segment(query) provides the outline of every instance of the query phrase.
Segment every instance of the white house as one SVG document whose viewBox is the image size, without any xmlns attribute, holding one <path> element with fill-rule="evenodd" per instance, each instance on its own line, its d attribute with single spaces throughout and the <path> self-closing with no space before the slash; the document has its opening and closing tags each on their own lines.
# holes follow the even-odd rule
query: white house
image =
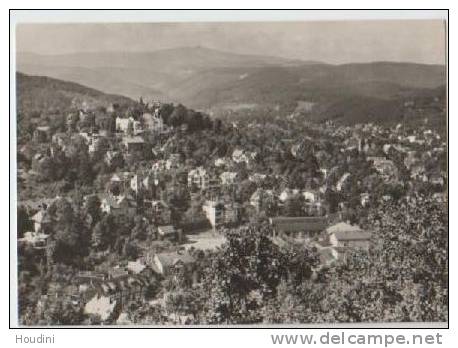
<svg viewBox="0 0 458 348">
<path fill-rule="evenodd" d="M 116 122 L 116 131 L 125 133 L 128 129 L 130 124 L 132 125 L 132 129 L 135 134 L 140 132 L 142 129 L 141 124 L 140 122 L 135 120 L 131 117 L 127 118 L 116 117 L 115 124 Z"/>
<path fill-rule="evenodd" d="M 206 170 L 202 167 L 198 167 L 188 172 L 188 186 L 192 186 L 194 185 L 199 188 L 204 190 L 207 186 L 209 179 L 209 175 Z"/>
<path fill-rule="evenodd" d="M 223 185 L 231 185 L 235 184 L 238 178 L 238 173 L 236 172 L 223 172 L 220 176 L 221 181 Z"/>
</svg>

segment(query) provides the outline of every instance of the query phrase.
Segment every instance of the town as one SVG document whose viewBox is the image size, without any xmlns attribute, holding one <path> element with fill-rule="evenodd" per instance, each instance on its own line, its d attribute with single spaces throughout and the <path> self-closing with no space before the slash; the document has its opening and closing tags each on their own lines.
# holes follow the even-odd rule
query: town
<svg viewBox="0 0 458 348">
<path fill-rule="evenodd" d="M 299 110 L 285 117 L 218 119 L 173 103 L 140 100 L 131 105 L 114 104 L 95 108 L 82 104 L 62 114 L 28 119 L 19 117 L 18 154 L 18 203 L 19 313 L 22 325 L 58 325 L 141 324 L 156 325 L 344 322 L 377 321 L 442 321 L 447 319 L 447 232 L 447 139 L 426 121 L 413 127 L 400 122 L 387 127 L 373 123 L 341 125 L 332 121 L 311 122 Z M 432 99 L 432 107 L 445 113 L 440 101 Z M 407 111 L 419 106 L 411 102 L 404 105 Z"/>
</svg>

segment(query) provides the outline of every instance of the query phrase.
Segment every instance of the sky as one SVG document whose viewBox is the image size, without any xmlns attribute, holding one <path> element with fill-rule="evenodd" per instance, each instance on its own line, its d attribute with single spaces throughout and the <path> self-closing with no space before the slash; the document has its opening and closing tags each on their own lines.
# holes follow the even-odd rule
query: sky
<svg viewBox="0 0 458 348">
<path fill-rule="evenodd" d="M 445 25 L 443 21 L 437 20 L 374 20 L 370 21 L 338 21 L 278 22 L 198 23 L 126 23 L 44 24 L 18 24 L 16 31 L 16 51 L 43 54 L 59 54 L 89 52 L 124 51 L 152 51 L 177 47 L 198 46 L 237 53 L 267 55 L 295 59 L 320 61 L 335 64 L 354 62 L 389 61 L 396 61 L 432 64 L 445 64 Z"/>
</svg>

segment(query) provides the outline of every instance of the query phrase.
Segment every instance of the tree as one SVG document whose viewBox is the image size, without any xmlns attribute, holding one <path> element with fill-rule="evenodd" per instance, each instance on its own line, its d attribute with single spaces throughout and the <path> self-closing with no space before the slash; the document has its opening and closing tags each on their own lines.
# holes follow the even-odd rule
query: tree
<svg viewBox="0 0 458 348">
<path fill-rule="evenodd" d="M 111 215 L 104 215 L 95 225 L 92 232 L 92 237 L 91 241 L 92 243 L 92 247 L 96 250 L 106 250 L 110 245 L 114 245 L 116 236 L 115 225 L 113 219 Z"/>
<path fill-rule="evenodd" d="M 283 258 L 277 247 L 273 244 L 268 236 L 271 232 L 268 225 L 251 225 L 237 229 L 226 231 L 227 243 L 220 254 L 216 255 L 209 271 L 213 280 L 209 280 L 214 286 L 210 288 L 209 317 L 210 322 L 242 323 L 255 322 L 261 320 L 256 313 L 257 303 L 256 297 L 260 296 L 266 300 L 274 295 L 281 278 L 286 275 Z"/>
<path fill-rule="evenodd" d="M 26 210 L 24 206 L 20 205 L 18 205 L 17 212 L 17 234 L 18 238 L 22 238 L 23 237 L 25 232 L 30 231 L 33 229 L 33 225 Z"/>
<path fill-rule="evenodd" d="M 336 212 L 338 207 L 341 200 L 339 193 L 335 192 L 334 190 L 328 189 L 327 189 L 325 193 L 325 200 L 328 202 L 329 206 L 329 211 L 331 214 Z"/>
<path fill-rule="evenodd" d="M 90 215 L 92 219 L 92 224 L 94 225 L 98 222 L 100 221 L 102 215 L 101 206 L 101 202 L 98 196 L 96 195 L 90 195 L 86 200 L 85 206 L 85 210 L 86 214 Z"/>
<path fill-rule="evenodd" d="M 187 109 L 181 104 L 180 103 L 177 107 L 176 106 L 170 116 L 169 122 L 171 126 L 176 127 L 177 127 L 183 124 L 186 119 L 187 115 Z"/>
<path fill-rule="evenodd" d="M 133 136 L 134 132 L 133 122 L 130 120 L 129 120 L 126 132 L 127 136 Z"/>
<path fill-rule="evenodd" d="M 52 237 L 55 244 L 52 257 L 55 262 L 61 262 L 68 265 L 78 265 L 82 261 L 82 257 L 86 256 L 88 252 L 90 238 L 88 230 L 82 214 L 73 211 L 71 204 L 65 199 L 61 198 L 48 208 L 48 211 L 54 220 Z"/>
<path fill-rule="evenodd" d="M 134 219 L 134 226 L 132 230 L 131 236 L 133 240 L 139 240 L 143 241 L 146 239 L 147 235 L 148 226 L 145 220 L 142 216 L 137 215 Z"/>
</svg>

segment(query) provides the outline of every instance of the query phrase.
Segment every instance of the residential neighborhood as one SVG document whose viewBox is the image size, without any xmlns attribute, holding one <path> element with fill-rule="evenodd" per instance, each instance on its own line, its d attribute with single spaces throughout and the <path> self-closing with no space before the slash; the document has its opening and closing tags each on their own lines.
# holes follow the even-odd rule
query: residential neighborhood
<svg viewBox="0 0 458 348">
<path fill-rule="evenodd" d="M 16 95 L 12 147 L 11 179 L 17 189 L 12 195 L 11 248 L 17 248 L 17 273 L 11 273 L 12 296 L 17 296 L 17 318 L 19 327 L 78 326 L 246 326 L 301 327 L 305 325 L 396 325 L 414 323 L 445 325 L 449 318 L 449 176 L 447 68 L 442 63 L 400 58 L 425 54 L 428 45 L 414 46 L 414 40 L 427 40 L 422 34 L 444 30 L 443 22 L 401 21 L 395 23 L 363 21 L 292 23 L 273 22 L 151 23 L 53 24 L 43 37 L 41 23 L 17 25 L 18 35 L 17 71 L 12 73 Z M 106 38 L 94 44 L 85 27 Z M 413 24 L 426 28 L 413 35 L 403 34 Z M 400 27 L 395 35 L 374 35 L 372 23 L 384 34 Z M 27 53 L 29 48 L 54 51 L 49 54 Z M 392 45 L 408 37 L 408 43 Z"/>
<path fill-rule="evenodd" d="M 21 258 L 34 260 L 36 276 L 49 278 L 49 284 L 36 295 L 37 306 L 24 305 L 24 322 L 40 317 L 56 290 L 60 289 L 62 305 L 74 307 L 74 314 L 88 322 L 112 323 L 131 314 L 134 302 L 140 311 L 146 305 L 160 322 L 175 322 L 178 312 L 186 316 L 186 324 L 204 320 L 186 311 L 171 312 L 168 302 L 180 288 L 177 283 L 188 284 L 190 291 L 206 285 L 206 267 L 212 267 L 212 255 L 222 252 L 233 236 L 246 230 L 262 230 L 274 249 L 300 248 L 317 258 L 307 266 L 315 277 L 326 269 L 344 267 L 355 252 L 369 252 L 373 247 L 380 226 L 373 220 L 383 207 L 406 202 L 444 202 L 435 198 L 446 191 L 445 141 L 430 128 L 408 129 L 399 124 L 387 129 L 371 124 L 358 124 L 352 127 L 314 124 L 292 117 L 288 122 L 296 124 L 286 143 L 275 133 L 285 125 L 282 119 L 273 120 L 278 128 L 273 134 L 257 131 L 254 123 L 239 122 L 237 131 L 230 125 L 220 124 L 216 130 L 210 119 L 201 118 L 200 131 L 190 131 L 192 119 L 176 124 L 174 120 L 178 108 L 156 102 L 139 104 L 137 121 L 130 110 L 107 112 L 114 125 L 86 124 L 88 110 L 80 110 L 69 119 L 78 121 L 70 128 L 53 133 L 49 126 L 37 126 L 30 141 L 19 148 L 19 167 L 22 177 L 19 207 L 22 221 L 18 241 Z M 40 196 L 27 196 L 35 182 L 45 186 L 59 182 L 58 189 L 50 189 Z M 182 132 L 182 124 L 187 125 L 187 133 Z M 67 189 L 71 179 L 73 188 Z M 62 267 L 67 270 L 59 276 Z"/>
</svg>

